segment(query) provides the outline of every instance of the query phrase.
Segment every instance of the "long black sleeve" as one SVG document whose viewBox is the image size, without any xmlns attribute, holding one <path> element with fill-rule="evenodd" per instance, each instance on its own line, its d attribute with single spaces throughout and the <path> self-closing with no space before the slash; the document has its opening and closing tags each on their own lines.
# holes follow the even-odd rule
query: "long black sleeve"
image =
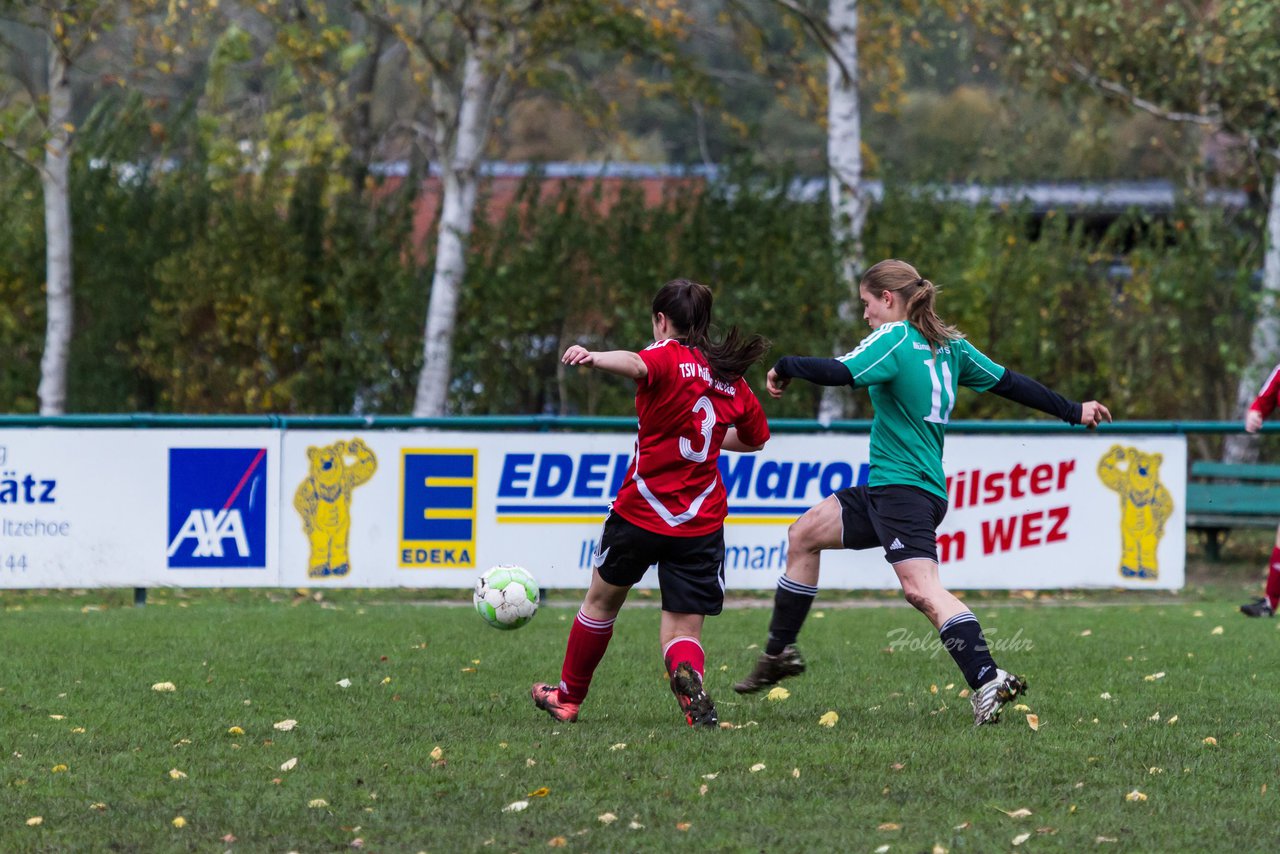
<svg viewBox="0 0 1280 854">
<path fill-rule="evenodd" d="M 794 356 L 784 356 L 775 363 L 774 370 L 780 377 L 802 379 L 819 385 L 832 386 L 853 385 L 853 377 L 843 363 L 833 358 Z"/>
<path fill-rule="evenodd" d="M 1007 399 L 1056 417 L 1071 424 L 1081 424 L 1082 404 L 1069 400 L 1035 380 L 1006 368 L 1004 375 L 990 391 Z"/>
</svg>

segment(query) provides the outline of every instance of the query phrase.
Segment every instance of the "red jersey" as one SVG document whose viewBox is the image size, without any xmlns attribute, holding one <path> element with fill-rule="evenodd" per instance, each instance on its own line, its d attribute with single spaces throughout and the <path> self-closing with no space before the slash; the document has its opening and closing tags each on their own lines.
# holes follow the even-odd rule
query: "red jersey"
<svg viewBox="0 0 1280 854">
<path fill-rule="evenodd" d="M 1270 373 L 1263 385 L 1262 389 L 1249 408 L 1257 411 L 1265 417 L 1270 416 L 1280 402 L 1280 365 L 1277 365 Z"/>
<path fill-rule="evenodd" d="M 638 353 L 648 368 L 648 376 L 638 381 L 636 404 L 639 425 L 635 451 L 624 482 L 613 504 L 613 510 L 626 520 L 648 531 L 684 537 L 700 536 L 720 530 L 727 512 L 727 498 L 717 465 L 722 443 L 729 427 L 736 426 L 740 440 L 751 446 L 762 446 L 770 436 L 762 406 L 743 377 L 731 384 L 713 379 L 704 354 L 674 339 L 665 339 Z"/>
</svg>

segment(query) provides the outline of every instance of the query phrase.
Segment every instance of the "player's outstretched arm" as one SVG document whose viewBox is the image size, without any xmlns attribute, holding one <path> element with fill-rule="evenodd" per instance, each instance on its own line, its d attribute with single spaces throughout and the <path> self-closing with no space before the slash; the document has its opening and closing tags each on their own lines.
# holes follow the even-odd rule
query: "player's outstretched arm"
<svg viewBox="0 0 1280 854">
<path fill-rule="evenodd" d="M 1104 421 L 1112 421 L 1110 411 L 1102 404 L 1096 401 L 1077 403 L 1069 400 L 1036 380 L 1007 368 L 1003 376 L 990 391 L 1005 398 L 1056 417 L 1071 424 L 1080 424 L 1091 429 Z"/>
<path fill-rule="evenodd" d="M 804 379 L 815 384 L 827 386 L 853 385 L 852 376 L 847 368 L 838 359 L 825 357 L 784 356 L 778 360 L 769 372 L 766 387 L 771 397 L 780 398 L 792 378 Z"/>
<path fill-rule="evenodd" d="M 638 380 L 648 376 L 648 368 L 639 355 L 631 351 L 620 350 L 610 351 L 590 351 L 579 345 L 571 345 L 562 356 L 562 363 L 569 366 L 580 365 L 592 367 L 610 373 Z"/>
</svg>

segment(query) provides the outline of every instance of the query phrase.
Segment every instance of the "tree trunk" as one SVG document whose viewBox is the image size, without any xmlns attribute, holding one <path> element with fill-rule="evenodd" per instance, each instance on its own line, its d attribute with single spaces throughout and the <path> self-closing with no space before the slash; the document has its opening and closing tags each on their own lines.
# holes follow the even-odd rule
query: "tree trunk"
<svg viewBox="0 0 1280 854">
<path fill-rule="evenodd" d="M 49 104 L 48 123 L 50 138 L 46 144 L 43 167 L 40 171 L 45 212 L 47 319 L 45 346 L 41 362 L 41 376 L 38 388 L 41 415 L 60 415 L 66 412 L 68 362 L 73 326 L 72 239 L 69 190 L 72 96 L 67 59 L 51 39 L 48 67 Z"/>
<path fill-rule="evenodd" d="M 465 63 L 461 96 L 458 103 L 456 132 L 452 136 L 452 151 L 441 153 L 443 201 L 434 272 L 424 333 L 423 366 L 419 380 L 413 414 L 419 417 L 438 417 L 445 414 L 451 375 L 451 351 L 461 287 L 466 272 L 468 243 L 472 229 L 477 193 L 479 159 L 483 152 L 494 79 L 484 55 L 483 38 L 469 46 Z"/>
<path fill-rule="evenodd" d="M 1276 314 L 1280 304 L 1280 169 L 1272 179 L 1267 220 L 1262 288 L 1257 318 L 1252 335 L 1250 365 L 1242 375 L 1237 388 L 1237 415 L 1242 418 L 1245 411 L 1260 391 L 1260 386 L 1280 358 L 1280 317 Z M 1229 435 L 1224 446 L 1223 460 L 1230 462 L 1254 462 L 1258 455 L 1258 443 L 1245 433 Z"/>
<path fill-rule="evenodd" d="M 863 264 L 862 234 L 868 207 L 861 185 L 862 171 L 858 83 L 857 24 L 857 0 L 829 0 L 828 21 L 832 37 L 832 53 L 827 57 L 828 127 L 827 144 L 829 197 L 833 241 L 837 255 L 837 274 L 848 290 L 838 310 L 841 320 L 850 323 L 856 319 L 857 287 L 856 277 Z M 817 419 L 824 423 L 846 415 L 845 404 L 849 397 L 832 388 L 824 389 Z M 851 342 L 835 341 L 834 353 L 841 354 L 851 349 Z"/>
</svg>

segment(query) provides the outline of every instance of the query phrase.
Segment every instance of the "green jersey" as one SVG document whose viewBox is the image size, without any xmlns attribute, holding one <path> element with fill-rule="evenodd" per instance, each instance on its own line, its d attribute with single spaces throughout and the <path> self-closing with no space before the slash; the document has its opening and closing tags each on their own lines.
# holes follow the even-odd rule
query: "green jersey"
<svg viewBox="0 0 1280 854">
<path fill-rule="evenodd" d="M 884 323 L 863 340 L 854 350 L 838 359 L 851 373 L 854 387 L 867 387 L 875 411 L 870 436 L 869 486 L 913 485 L 947 499 L 946 483 L 942 463 L 946 425 L 956 400 L 959 385 L 981 392 L 989 390 L 1004 376 L 1005 370 L 964 339 L 955 339 L 935 351 L 922 334 L 907 321 Z"/>
</svg>

